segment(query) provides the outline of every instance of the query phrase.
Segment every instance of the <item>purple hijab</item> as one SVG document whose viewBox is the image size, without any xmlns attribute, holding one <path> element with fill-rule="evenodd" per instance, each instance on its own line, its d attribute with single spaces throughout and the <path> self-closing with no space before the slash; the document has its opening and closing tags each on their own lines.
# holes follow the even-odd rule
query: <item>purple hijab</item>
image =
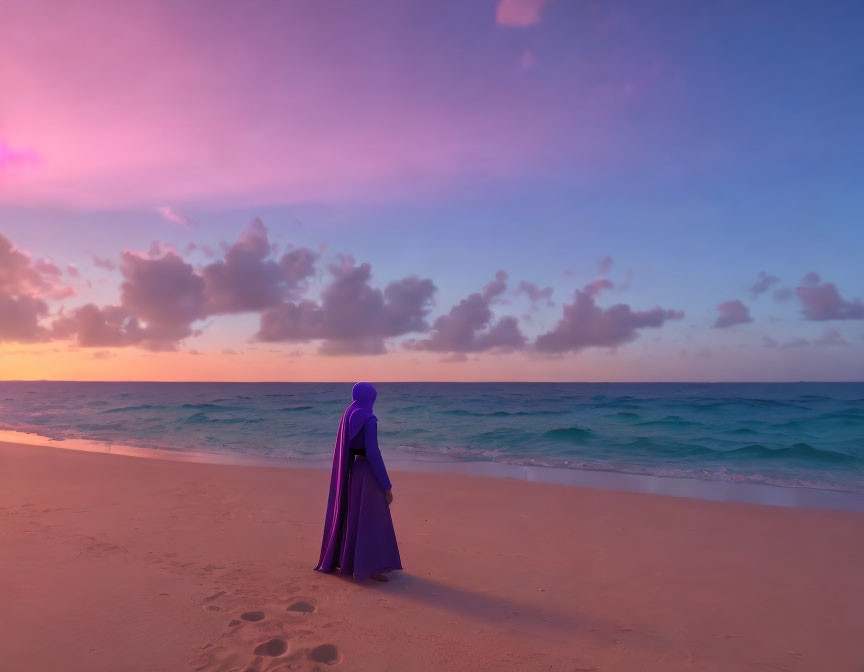
<svg viewBox="0 0 864 672">
<path fill-rule="evenodd" d="M 370 383 L 359 382 L 354 385 L 352 392 L 353 401 L 344 411 L 339 427 L 335 443 L 328 503 L 320 558 L 315 570 L 327 572 L 334 570 L 338 557 L 340 541 L 338 537 L 345 511 L 345 502 L 347 498 L 347 489 L 348 469 L 350 465 L 350 442 L 360 432 L 366 421 L 374 416 L 372 410 L 378 392 Z"/>
</svg>

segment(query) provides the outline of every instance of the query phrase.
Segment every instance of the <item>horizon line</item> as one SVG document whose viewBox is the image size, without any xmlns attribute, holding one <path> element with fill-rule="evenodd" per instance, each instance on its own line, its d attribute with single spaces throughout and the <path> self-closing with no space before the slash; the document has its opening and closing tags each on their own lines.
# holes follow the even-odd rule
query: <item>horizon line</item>
<svg viewBox="0 0 864 672">
<path fill-rule="evenodd" d="M 634 381 L 589 381 L 581 380 L 564 381 L 548 380 L 457 380 L 443 381 L 421 380 L 383 380 L 374 382 L 378 384 L 576 384 L 710 384 L 864 384 L 864 380 L 751 380 L 717 381 L 712 380 L 696 381 L 680 380 Z M 272 381 L 264 380 L 256 381 L 220 380 L 216 381 L 196 380 L 173 381 L 167 380 L 96 380 L 50 379 L 0 379 L 0 383 L 111 383 L 213 384 L 354 384 L 357 380 L 329 381 L 295 380 Z"/>
</svg>

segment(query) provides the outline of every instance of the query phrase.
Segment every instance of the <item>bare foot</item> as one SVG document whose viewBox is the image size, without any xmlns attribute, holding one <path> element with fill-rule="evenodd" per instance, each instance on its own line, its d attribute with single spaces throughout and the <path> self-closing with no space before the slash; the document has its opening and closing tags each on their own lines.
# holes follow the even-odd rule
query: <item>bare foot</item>
<svg viewBox="0 0 864 672">
<path fill-rule="evenodd" d="M 383 574 L 377 573 L 375 574 L 371 574 L 369 578 L 373 579 L 374 580 L 382 582 L 386 582 L 389 581 L 388 577 L 384 576 Z"/>
</svg>

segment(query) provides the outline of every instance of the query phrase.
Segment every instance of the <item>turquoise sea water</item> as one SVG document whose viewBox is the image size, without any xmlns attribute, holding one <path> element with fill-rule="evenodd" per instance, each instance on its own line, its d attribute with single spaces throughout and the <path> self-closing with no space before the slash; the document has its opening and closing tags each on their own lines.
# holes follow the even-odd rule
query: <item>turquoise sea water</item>
<svg viewBox="0 0 864 672">
<path fill-rule="evenodd" d="M 864 493 L 864 383 L 734 384 L 378 383 L 379 435 L 385 459 L 503 463 L 822 489 Z M 236 454 L 320 462 L 330 457 L 341 412 L 349 400 L 352 383 L 140 383 L 0 382 L 0 429 L 30 432 L 54 439 L 74 438 L 162 450 Z"/>
</svg>

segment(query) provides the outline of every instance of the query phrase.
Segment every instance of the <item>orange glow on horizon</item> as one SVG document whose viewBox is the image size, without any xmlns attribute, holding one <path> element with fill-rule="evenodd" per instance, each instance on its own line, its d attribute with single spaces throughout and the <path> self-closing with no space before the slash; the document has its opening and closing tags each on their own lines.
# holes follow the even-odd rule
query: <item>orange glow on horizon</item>
<svg viewBox="0 0 864 672">
<path fill-rule="evenodd" d="M 757 364 L 763 365 L 767 372 L 760 381 L 788 381 L 788 368 L 781 352 L 768 354 L 742 352 L 735 358 L 682 356 L 676 351 L 653 351 L 649 357 L 637 344 L 617 351 L 594 349 L 560 358 L 545 357 L 527 352 L 471 355 L 464 361 L 449 362 L 439 353 L 396 350 L 380 356 L 326 356 L 297 347 L 234 350 L 154 352 L 136 348 L 90 349 L 44 343 L 24 345 L 0 344 L 0 380 L 144 381 L 177 382 L 335 382 L 366 380 L 377 382 L 733 382 L 753 379 L 752 372 Z M 836 352 L 828 367 L 818 361 L 798 379 L 827 380 L 853 380 L 837 374 L 844 361 L 841 352 Z"/>
</svg>

